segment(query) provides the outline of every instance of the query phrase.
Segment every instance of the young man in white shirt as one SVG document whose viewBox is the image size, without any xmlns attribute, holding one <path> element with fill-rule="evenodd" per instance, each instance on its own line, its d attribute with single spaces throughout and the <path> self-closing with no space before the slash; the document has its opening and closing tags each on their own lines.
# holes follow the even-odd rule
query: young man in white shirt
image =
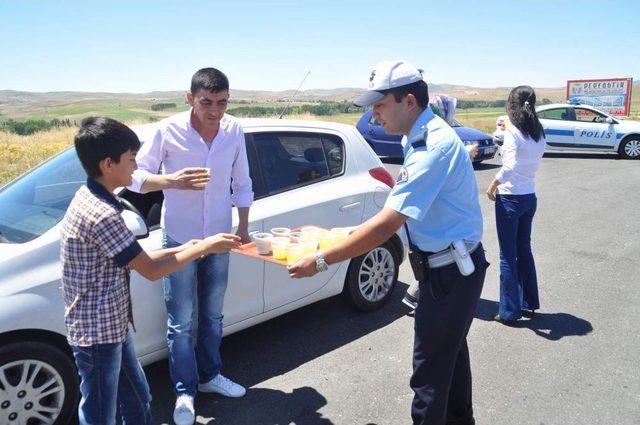
<svg viewBox="0 0 640 425">
<path fill-rule="evenodd" d="M 243 130 L 238 121 L 225 113 L 229 97 L 229 81 L 222 72 L 214 68 L 204 68 L 194 74 L 187 97 L 191 109 L 161 121 L 153 139 L 143 144 L 137 156 L 138 169 L 134 174 L 131 189 L 140 193 L 163 190 L 164 198 L 161 220 L 164 247 L 176 246 L 193 239 L 201 239 L 213 234 L 231 231 L 231 214 L 233 206 L 238 207 L 239 223 L 237 232 L 243 243 L 248 242 L 248 217 L 253 195 Z M 182 270 L 164 278 L 164 289 L 168 318 L 168 340 L 170 373 L 177 399 L 173 417 L 177 425 L 192 425 L 195 420 L 193 400 L 197 391 L 218 393 L 230 397 L 242 397 L 246 392 L 244 388 L 221 375 L 220 343 L 222 336 L 222 312 L 228 277 L 229 253 L 210 255 L 196 261 Z M 196 292 L 198 299 L 198 317 L 197 348 L 193 346 L 192 333 Z"/>
</svg>

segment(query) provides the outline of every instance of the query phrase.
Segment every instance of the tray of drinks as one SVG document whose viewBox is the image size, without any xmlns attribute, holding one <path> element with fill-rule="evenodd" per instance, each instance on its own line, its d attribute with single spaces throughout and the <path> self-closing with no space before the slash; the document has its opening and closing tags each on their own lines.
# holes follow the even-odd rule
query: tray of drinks
<svg viewBox="0 0 640 425">
<path fill-rule="evenodd" d="M 308 225 L 293 229 L 282 227 L 273 228 L 270 232 L 260 232 L 251 234 L 252 242 L 244 244 L 232 252 L 284 266 L 292 264 L 304 256 L 310 254 L 314 254 L 319 250 L 323 251 L 345 239 L 349 234 L 352 228 L 339 228 L 327 229 L 317 226 Z"/>
</svg>

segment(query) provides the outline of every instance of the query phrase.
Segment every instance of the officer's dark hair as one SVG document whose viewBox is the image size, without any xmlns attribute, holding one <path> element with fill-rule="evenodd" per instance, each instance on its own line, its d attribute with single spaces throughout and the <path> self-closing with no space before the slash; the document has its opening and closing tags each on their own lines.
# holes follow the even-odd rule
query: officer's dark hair
<svg viewBox="0 0 640 425">
<path fill-rule="evenodd" d="M 429 99 L 428 86 L 426 82 L 422 80 L 416 82 L 402 86 L 381 91 L 380 92 L 385 94 L 392 93 L 397 103 L 400 103 L 405 96 L 409 94 L 413 94 L 417 101 L 421 109 L 426 109 L 429 103 Z"/>
<path fill-rule="evenodd" d="M 537 142 L 545 136 L 544 130 L 540 122 L 535 109 L 536 96 L 532 87 L 526 85 L 522 85 L 511 90 L 507 100 L 507 111 L 509 119 L 524 135 L 529 137 Z"/>
<path fill-rule="evenodd" d="M 192 77 L 190 91 L 195 96 L 199 90 L 204 90 L 215 93 L 229 89 L 229 81 L 225 74 L 215 68 L 204 68 L 197 71 Z"/>
<path fill-rule="evenodd" d="M 84 169 L 89 176 L 93 178 L 102 176 L 99 166 L 100 161 L 109 158 L 117 164 L 120 160 L 120 156 L 129 150 L 136 152 L 139 150 L 141 144 L 136 134 L 128 127 L 118 121 L 109 118 L 99 117 L 89 117 L 84 119 L 78 132 L 75 136 L 74 141 L 76 152 Z"/>
</svg>

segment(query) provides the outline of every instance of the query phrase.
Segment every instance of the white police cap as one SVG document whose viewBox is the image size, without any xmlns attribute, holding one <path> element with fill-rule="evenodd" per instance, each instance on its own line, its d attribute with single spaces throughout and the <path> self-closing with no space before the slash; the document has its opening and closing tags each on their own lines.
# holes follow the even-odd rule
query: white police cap
<svg viewBox="0 0 640 425">
<path fill-rule="evenodd" d="M 371 71 L 368 90 L 353 103 L 358 106 L 367 106 L 375 103 L 381 100 L 386 94 L 384 91 L 394 88 L 414 83 L 423 79 L 420 71 L 408 62 L 404 61 L 382 61 L 376 65 L 373 71 Z"/>
</svg>

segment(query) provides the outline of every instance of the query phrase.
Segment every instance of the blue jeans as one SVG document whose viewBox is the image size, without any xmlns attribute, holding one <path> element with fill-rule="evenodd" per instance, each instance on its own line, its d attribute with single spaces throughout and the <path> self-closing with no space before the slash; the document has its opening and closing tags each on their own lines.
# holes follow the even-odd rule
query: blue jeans
<svg viewBox="0 0 640 425">
<path fill-rule="evenodd" d="M 220 354 L 220 346 L 223 330 L 223 305 L 228 279 L 229 253 L 224 254 L 213 254 L 194 261 L 182 269 L 164 278 L 164 295 L 168 316 L 167 333 L 170 373 L 176 395 L 186 394 L 196 396 L 198 382 L 207 382 L 220 373 L 222 362 Z M 194 351 L 192 331 L 196 305 L 196 289 L 198 302 L 197 311 L 198 316 L 197 345 Z M 165 234 L 163 238 L 163 246 L 167 248 L 181 245 Z"/>
<path fill-rule="evenodd" d="M 86 347 L 72 346 L 76 364 L 81 380 L 80 386 L 81 398 L 79 406 L 79 422 L 83 425 L 112 425 L 116 423 L 116 416 L 126 425 L 153 425 L 153 421 L 150 408 L 151 396 L 148 384 L 141 366 L 136 357 L 131 338 L 128 334 L 126 340 L 122 343 L 108 344 L 98 344 Z"/>
<path fill-rule="evenodd" d="M 536 211 L 537 201 L 535 193 L 522 195 L 497 195 L 495 205 L 496 224 L 500 250 L 500 293 L 499 314 L 502 319 L 509 320 L 516 320 L 522 317 L 522 309 L 540 309 L 535 263 L 531 250 L 531 237 L 532 221 Z"/>
</svg>

